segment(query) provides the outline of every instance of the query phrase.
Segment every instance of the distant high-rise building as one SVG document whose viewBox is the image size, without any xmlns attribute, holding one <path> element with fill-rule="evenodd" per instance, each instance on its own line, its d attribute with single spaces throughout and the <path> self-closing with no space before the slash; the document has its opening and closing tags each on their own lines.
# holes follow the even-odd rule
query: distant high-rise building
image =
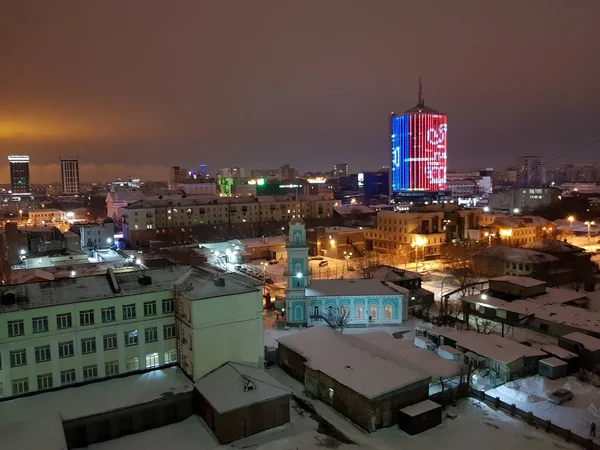
<svg viewBox="0 0 600 450">
<path fill-rule="evenodd" d="M 78 157 L 67 156 L 63 157 L 61 155 L 60 159 L 61 167 L 62 187 L 64 195 L 78 195 L 80 192 L 80 181 L 79 172 Z"/>
<path fill-rule="evenodd" d="M 280 178 L 285 181 L 293 180 L 297 177 L 297 173 L 296 169 L 292 168 L 289 164 L 285 164 L 280 167 Z"/>
<path fill-rule="evenodd" d="M 176 184 L 185 183 L 188 178 L 188 169 L 178 166 L 174 166 L 170 168 L 169 184 Z"/>
<path fill-rule="evenodd" d="M 204 164 L 200 164 L 198 167 L 198 171 L 197 173 L 198 177 L 206 179 L 208 177 L 207 166 Z"/>
<path fill-rule="evenodd" d="M 517 159 L 517 177 L 516 182 L 519 187 L 539 187 L 543 185 L 544 181 L 544 177 L 541 157 L 537 156 L 519 156 Z"/>
<path fill-rule="evenodd" d="M 29 164 L 30 161 L 29 156 L 21 155 L 12 155 L 7 157 L 10 164 L 11 187 L 12 195 L 31 195 Z"/>
<path fill-rule="evenodd" d="M 221 169 L 220 169 L 218 173 L 224 178 L 243 178 L 244 176 L 244 169 L 239 167 L 225 167 Z"/>
<path fill-rule="evenodd" d="M 410 191 L 412 190 L 437 191 L 446 189 L 447 147 L 447 118 L 446 114 L 425 106 L 420 81 L 419 86 L 418 105 L 402 114 L 391 114 L 392 172 L 392 192 Z"/>
<path fill-rule="evenodd" d="M 337 177 L 341 177 L 348 176 L 349 174 L 349 167 L 348 163 L 343 163 L 335 164 L 334 167 L 334 176 Z"/>
</svg>

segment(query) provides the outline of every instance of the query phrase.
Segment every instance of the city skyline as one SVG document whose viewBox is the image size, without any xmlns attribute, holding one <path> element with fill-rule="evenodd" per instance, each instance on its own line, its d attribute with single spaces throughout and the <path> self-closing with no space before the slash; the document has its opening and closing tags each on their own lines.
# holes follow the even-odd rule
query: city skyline
<svg viewBox="0 0 600 450">
<path fill-rule="evenodd" d="M 339 161 L 348 161 L 354 172 L 389 165 L 389 114 L 413 106 L 417 80 L 422 75 L 426 101 L 447 113 L 453 129 L 448 158 L 450 171 L 476 167 L 506 168 L 519 154 L 540 154 L 545 162 L 570 152 L 574 162 L 593 161 L 600 147 L 594 127 L 595 112 L 600 108 L 600 89 L 595 81 L 600 70 L 596 43 L 600 38 L 594 19 L 600 12 L 599 3 L 583 0 L 566 8 L 562 1 L 535 1 L 524 3 L 516 1 L 476 8 L 468 1 L 430 5 L 318 3 L 320 15 L 315 16 L 309 2 L 297 5 L 262 2 L 239 6 L 235 19 L 224 5 L 188 2 L 179 10 L 160 2 L 146 1 L 142 15 L 134 3 L 122 2 L 112 5 L 80 4 L 75 8 L 61 1 L 35 7 L 20 1 L 4 6 L 0 21 L 3 37 L 0 49 L 5 66 L 19 69 L 0 72 L 2 107 L 0 111 L 0 149 L 3 159 L 10 154 L 30 154 L 32 180 L 45 183 L 59 179 L 59 154 L 80 154 L 82 181 L 130 176 L 162 180 L 171 165 L 193 166 L 199 160 L 214 168 L 233 165 L 247 168 L 279 166 L 288 163 L 300 171 L 327 170 Z M 403 50 L 402 57 L 392 58 L 398 41 L 415 37 Z M 0 182 L 8 183 L 8 168 L 0 168 Z M 427 18 L 427 34 L 421 33 L 422 22 L 414 17 Z M 560 29 L 571 29 L 567 34 L 555 33 Z"/>
</svg>

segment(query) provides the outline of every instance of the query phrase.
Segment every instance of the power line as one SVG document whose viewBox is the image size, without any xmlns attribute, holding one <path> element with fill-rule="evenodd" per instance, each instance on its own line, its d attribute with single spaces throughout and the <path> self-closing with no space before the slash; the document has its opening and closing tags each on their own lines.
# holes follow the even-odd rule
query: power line
<svg viewBox="0 0 600 450">
<path fill-rule="evenodd" d="M 592 139 L 591 141 L 584 144 L 567 153 L 566 153 L 551 160 L 541 165 L 544 166 L 562 158 L 568 155 L 583 149 L 587 147 L 596 143 L 600 143 L 600 136 L 596 136 L 598 137 Z"/>
</svg>

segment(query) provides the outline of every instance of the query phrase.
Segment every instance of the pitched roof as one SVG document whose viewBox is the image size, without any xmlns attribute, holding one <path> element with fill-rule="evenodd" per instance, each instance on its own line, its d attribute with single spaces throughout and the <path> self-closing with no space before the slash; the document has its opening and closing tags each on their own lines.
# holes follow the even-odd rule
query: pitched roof
<svg viewBox="0 0 600 450">
<path fill-rule="evenodd" d="M 228 362 L 207 374 L 195 383 L 195 388 L 213 407 L 220 414 L 245 407 L 290 395 L 290 390 L 262 370 L 248 365 L 238 363 Z"/>
</svg>

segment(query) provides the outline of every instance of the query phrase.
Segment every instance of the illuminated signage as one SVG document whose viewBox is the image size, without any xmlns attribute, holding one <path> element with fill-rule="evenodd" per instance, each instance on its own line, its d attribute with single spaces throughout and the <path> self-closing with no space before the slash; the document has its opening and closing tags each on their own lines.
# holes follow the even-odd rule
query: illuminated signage
<svg viewBox="0 0 600 450">
<path fill-rule="evenodd" d="M 358 186 L 360 187 L 364 186 L 364 173 L 359 173 L 358 176 Z"/>
<path fill-rule="evenodd" d="M 251 185 L 257 185 L 261 186 L 265 184 L 265 182 L 264 178 L 259 178 L 261 179 L 252 179 L 248 180 L 248 184 Z"/>
<path fill-rule="evenodd" d="M 302 185 L 296 184 L 282 184 L 278 186 L 280 187 L 278 188 L 298 188 L 302 187 Z"/>
<path fill-rule="evenodd" d="M 311 178 L 307 179 L 307 182 L 310 184 L 323 184 L 327 182 L 326 178 L 322 177 L 314 177 L 316 178 Z"/>
</svg>

